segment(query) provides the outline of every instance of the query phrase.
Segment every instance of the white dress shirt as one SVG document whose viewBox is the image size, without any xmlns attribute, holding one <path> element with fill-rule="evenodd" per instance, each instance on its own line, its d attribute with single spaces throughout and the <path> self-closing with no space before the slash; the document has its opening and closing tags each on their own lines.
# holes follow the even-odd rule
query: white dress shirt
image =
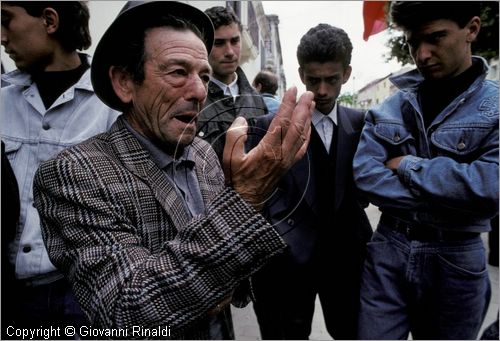
<svg viewBox="0 0 500 341">
<path fill-rule="evenodd" d="M 337 104 L 336 102 L 331 112 L 327 115 L 324 114 L 315 109 L 312 115 L 312 120 L 313 124 L 323 143 L 328 153 L 330 151 L 330 147 L 334 128 L 334 124 L 337 125 Z"/>
<path fill-rule="evenodd" d="M 224 95 L 233 97 L 233 101 L 239 94 L 239 87 L 237 83 L 238 79 L 238 77 L 237 73 L 234 73 L 235 77 L 234 81 L 232 82 L 228 85 L 212 77 L 211 76 L 211 81 L 220 87 L 223 91 Z"/>
</svg>

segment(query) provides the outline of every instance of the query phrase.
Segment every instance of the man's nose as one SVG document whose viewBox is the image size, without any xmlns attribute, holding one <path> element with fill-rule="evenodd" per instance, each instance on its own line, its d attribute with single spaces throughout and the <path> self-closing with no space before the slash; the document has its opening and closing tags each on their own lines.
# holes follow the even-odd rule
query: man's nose
<svg viewBox="0 0 500 341">
<path fill-rule="evenodd" d="M 416 53 L 416 58 L 419 64 L 425 63 L 430 58 L 432 54 L 430 45 L 425 43 L 426 42 L 421 42 L 417 48 Z"/>
<path fill-rule="evenodd" d="M 319 96 L 325 96 L 328 92 L 328 86 L 325 81 L 320 81 L 318 87 L 317 92 Z"/>
<path fill-rule="evenodd" d="M 193 76 L 189 84 L 188 88 L 186 92 L 186 100 L 195 100 L 201 103 L 206 99 L 207 93 L 207 84 L 198 76 Z"/>
<path fill-rule="evenodd" d="M 225 48 L 224 53 L 225 56 L 228 56 L 232 57 L 234 55 L 234 51 L 233 47 L 230 42 L 229 42 L 225 44 Z"/>
</svg>

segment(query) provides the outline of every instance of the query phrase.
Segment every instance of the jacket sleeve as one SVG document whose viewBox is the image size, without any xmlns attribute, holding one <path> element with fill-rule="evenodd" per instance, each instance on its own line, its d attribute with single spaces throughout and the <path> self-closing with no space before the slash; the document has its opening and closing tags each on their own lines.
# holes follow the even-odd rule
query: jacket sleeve
<svg viewBox="0 0 500 341">
<path fill-rule="evenodd" d="M 397 171 L 400 179 L 413 194 L 422 200 L 427 200 L 434 205 L 482 216 L 492 217 L 498 213 L 499 197 L 499 178 L 498 161 L 499 155 L 498 138 L 498 123 L 484 141 L 480 152 L 475 160 L 469 163 L 461 163 L 449 157 L 442 156 L 429 159 L 425 159 L 410 155 L 404 158 L 400 164 Z"/>
<path fill-rule="evenodd" d="M 94 327 L 123 328 L 134 326 L 154 327 L 168 325 L 172 331 L 172 335 L 177 335 L 202 318 L 219 303 L 229 296 L 239 282 L 258 270 L 270 257 L 283 249 L 285 245 L 275 230 L 230 188 L 224 188 L 207 208 L 207 214 L 193 219 L 185 226 L 176 230 L 166 214 L 160 212 L 155 226 L 148 226 L 141 214 L 134 214 L 132 207 L 145 204 L 140 192 L 128 197 L 114 187 L 134 185 L 115 171 L 113 165 L 100 173 L 85 165 L 81 158 L 66 157 L 53 159 L 42 164 L 37 172 L 34 185 L 35 203 L 42 219 L 42 232 L 51 260 L 68 278 L 82 307 Z M 146 238 L 161 238 L 167 240 L 158 252 L 153 253 L 146 245 Z M 145 208 L 153 213 L 158 209 L 157 204 Z M 143 229 L 150 229 L 155 232 L 146 233 Z M 103 157 L 94 155 L 94 159 Z M 108 176 L 104 182 L 103 175 Z"/>
<path fill-rule="evenodd" d="M 413 138 L 409 132 L 401 130 L 397 143 L 387 138 L 391 135 L 384 135 L 384 129 L 396 129 L 391 132 L 398 131 L 402 126 L 392 122 L 380 120 L 376 123 L 380 126 L 377 132 L 371 110 L 369 111 L 358 149 L 353 162 L 355 182 L 358 187 L 369 199 L 374 204 L 382 208 L 392 208 L 415 211 L 428 211 L 431 206 L 434 210 L 440 208 L 448 211 L 458 211 L 462 214 L 488 218 L 494 216 L 498 210 L 498 121 L 490 126 L 490 130 L 487 136 L 482 139 L 468 162 L 441 154 L 429 159 L 419 157 L 412 142 Z M 392 171 L 385 167 L 385 162 L 393 157 L 405 155 L 396 172 Z"/>
<path fill-rule="evenodd" d="M 353 160 L 353 169 L 355 184 L 365 197 L 373 204 L 381 208 L 391 208 L 409 210 L 422 208 L 423 204 L 421 202 L 400 179 L 397 174 L 385 166 L 385 162 L 392 157 L 383 141 L 378 138 L 375 134 L 375 126 L 371 117 L 370 111 L 368 111 L 356 153 Z"/>
</svg>

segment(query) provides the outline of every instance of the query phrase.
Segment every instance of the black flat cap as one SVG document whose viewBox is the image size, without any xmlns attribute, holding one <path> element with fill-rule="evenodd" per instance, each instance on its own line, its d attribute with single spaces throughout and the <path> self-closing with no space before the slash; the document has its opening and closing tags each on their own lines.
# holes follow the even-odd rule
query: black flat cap
<svg viewBox="0 0 500 341">
<path fill-rule="evenodd" d="M 172 1 L 128 1 L 116 18 L 108 28 L 97 45 L 92 59 L 91 74 L 91 79 L 94 90 L 97 96 L 106 104 L 110 107 L 119 111 L 123 110 L 124 105 L 114 92 L 109 76 L 109 68 L 116 63 L 121 54 L 127 53 L 123 48 L 123 43 L 132 32 L 136 32 L 137 29 L 142 29 L 143 25 L 137 25 L 137 23 L 146 22 L 153 18 L 168 14 L 188 20 L 198 28 L 203 35 L 205 46 L 209 55 L 212 48 L 214 37 L 214 30 L 212 22 L 204 12 L 190 5 L 184 3 Z"/>
</svg>

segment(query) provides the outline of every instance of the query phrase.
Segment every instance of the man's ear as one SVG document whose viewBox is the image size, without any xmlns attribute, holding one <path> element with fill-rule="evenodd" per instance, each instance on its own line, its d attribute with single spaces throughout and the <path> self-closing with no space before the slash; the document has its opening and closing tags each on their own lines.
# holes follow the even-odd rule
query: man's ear
<svg viewBox="0 0 500 341">
<path fill-rule="evenodd" d="M 122 68 L 114 66 L 111 66 L 109 70 L 109 76 L 111 80 L 112 86 L 115 93 L 120 99 L 123 103 L 127 104 L 132 102 L 133 98 L 133 81 L 129 72 L 126 71 Z"/>
<path fill-rule="evenodd" d="M 42 15 L 42 17 L 46 30 L 47 34 L 52 34 L 54 33 L 58 30 L 59 26 L 59 16 L 57 11 L 50 7 L 48 7 L 43 10 Z"/>
<path fill-rule="evenodd" d="M 472 43 L 476 38 L 480 30 L 481 24 L 481 20 L 478 16 L 474 16 L 469 22 L 466 26 L 467 32 L 466 40 L 468 43 Z"/>
<path fill-rule="evenodd" d="M 352 68 L 349 64 L 345 69 L 343 75 L 343 83 L 341 84 L 345 84 L 349 79 L 352 71 Z"/>
</svg>

